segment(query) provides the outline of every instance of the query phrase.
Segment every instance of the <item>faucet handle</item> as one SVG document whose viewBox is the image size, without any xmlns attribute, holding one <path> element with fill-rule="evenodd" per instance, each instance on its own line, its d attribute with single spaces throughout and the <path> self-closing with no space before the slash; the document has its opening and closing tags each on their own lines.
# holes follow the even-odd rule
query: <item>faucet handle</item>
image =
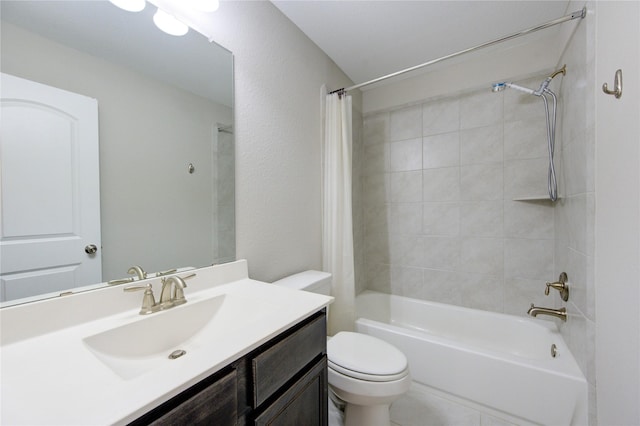
<svg viewBox="0 0 640 426">
<path fill-rule="evenodd" d="M 557 282 L 546 282 L 545 295 L 549 295 L 550 288 L 553 288 L 559 291 L 563 301 L 568 301 L 569 295 L 569 289 L 566 283 L 568 281 L 568 277 L 566 273 L 562 271 Z"/>
<path fill-rule="evenodd" d="M 163 271 L 160 271 L 155 273 L 155 277 L 159 277 L 175 273 L 177 272 L 177 269 L 175 268 L 167 270 Z"/>
<path fill-rule="evenodd" d="M 134 277 L 128 277 L 130 278 L 116 279 L 108 281 L 108 285 L 117 285 L 121 284 L 130 283 L 134 281 Z"/>
<path fill-rule="evenodd" d="M 140 312 L 141 315 L 144 315 L 152 313 L 156 311 L 157 307 L 151 283 L 149 283 L 143 286 L 129 286 L 124 288 L 124 292 L 130 292 L 144 290 L 144 293 L 142 305 Z"/>
</svg>

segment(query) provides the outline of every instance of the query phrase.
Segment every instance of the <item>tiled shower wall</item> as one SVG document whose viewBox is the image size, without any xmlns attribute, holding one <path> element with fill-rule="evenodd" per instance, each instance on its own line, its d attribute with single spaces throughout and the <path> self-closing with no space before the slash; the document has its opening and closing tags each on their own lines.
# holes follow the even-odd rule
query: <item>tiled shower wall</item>
<svg viewBox="0 0 640 426">
<path fill-rule="evenodd" d="M 367 115 L 364 119 L 362 146 L 354 145 L 354 170 L 359 170 L 362 194 L 363 284 L 359 286 L 394 294 L 493 311 L 525 315 L 530 303 L 546 306 L 552 303 L 543 294 L 545 282 L 554 279 L 554 206 L 547 198 L 547 146 L 544 107 L 541 99 L 512 90 L 494 93 L 488 85 L 479 90 Z M 545 75 L 518 83 L 536 88 Z M 543 200 L 517 201 L 513 199 L 531 197 Z"/>
<path fill-rule="evenodd" d="M 435 99 L 369 114 L 364 117 L 362 140 L 354 141 L 354 235 L 356 239 L 356 270 L 358 292 L 367 288 L 390 293 L 524 316 L 530 303 L 552 307 L 566 306 L 570 319 L 560 329 L 589 384 L 589 424 L 596 425 L 595 340 L 594 224 L 595 210 L 594 164 L 595 160 L 595 66 L 595 23 L 589 18 L 576 27 L 559 63 L 567 65 L 567 76 L 555 78 L 551 87 L 560 97 L 556 149 L 556 165 L 561 199 L 555 203 L 539 200 L 517 201 L 513 198 L 546 197 L 547 151 L 543 103 L 538 98 L 510 90 L 495 94 L 487 87 L 473 92 Z M 556 292 L 544 297 L 544 282 L 557 278 L 561 271 L 568 272 L 571 291 L 569 303 L 561 302 Z M 541 73 L 539 77 L 517 83 L 535 89 L 547 73 Z M 585 2 L 573 2 L 567 10 L 579 10 Z M 595 10 L 595 2 L 586 2 L 588 10 Z"/>
<path fill-rule="evenodd" d="M 566 270 L 571 285 L 569 302 L 565 304 L 570 318 L 561 327 L 562 334 L 589 383 L 589 410 L 590 424 L 596 425 L 595 340 L 596 319 L 595 314 L 594 252 L 595 248 L 594 230 L 595 210 L 595 114 L 595 22 L 591 19 L 586 19 L 577 27 L 560 61 L 567 64 L 567 74 L 561 88 L 562 109 L 559 115 L 562 119 L 559 137 L 561 141 L 559 157 L 560 183 L 564 197 L 555 207 L 555 275 Z M 579 10 L 585 2 L 573 2 L 568 10 Z M 591 2 L 586 4 L 589 10 L 595 10 L 595 4 Z"/>
</svg>

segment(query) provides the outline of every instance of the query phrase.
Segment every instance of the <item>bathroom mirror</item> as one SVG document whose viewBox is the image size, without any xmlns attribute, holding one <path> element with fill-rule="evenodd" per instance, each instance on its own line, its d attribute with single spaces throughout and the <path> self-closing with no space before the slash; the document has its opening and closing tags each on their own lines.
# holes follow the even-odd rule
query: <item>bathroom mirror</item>
<svg viewBox="0 0 640 426">
<path fill-rule="evenodd" d="M 11 209 L 13 201 L 42 198 L 31 194 L 50 193 L 48 188 L 33 189 L 33 185 L 50 184 L 53 179 L 37 165 L 55 163 L 59 152 L 53 151 L 46 157 L 31 161 L 35 150 L 24 153 L 9 165 L 12 153 L 8 148 L 3 151 L 2 194 L 16 192 L 16 197 L 3 196 L 0 275 L 3 306 L 104 286 L 107 281 L 130 277 L 128 269 L 137 264 L 150 273 L 179 268 L 201 267 L 235 260 L 235 221 L 233 115 L 233 56 L 230 52 L 191 29 L 185 36 L 177 37 L 162 33 L 153 23 L 154 6 L 148 2 L 143 12 L 125 12 L 106 1 L 1 1 L 1 6 L 1 72 L 47 88 L 61 89 L 97 102 L 99 169 L 99 194 L 93 194 L 99 201 L 99 240 L 72 244 L 77 259 L 98 260 L 101 265 L 97 278 L 82 278 L 74 261 L 53 261 L 60 250 L 34 256 L 35 250 L 14 250 L 28 235 L 42 242 L 52 237 L 52 233 L 38 229 L 19 233 L 8 230 L 16 220 L 35 215 L 38 226 L 56 216 L 56 200 L 47 208 L 28 213 L 23 207 Z M 3 93 L 3 128 L 13 116 Z M 13 267 L 34 257 L 47 258 L 38 265 Z M 76 227 L 60 232 L 68 240 L 74 240 Z M 84 180 L 70 172 L 75 186 L 84 186 Z M 79 215 L 76 200 L 71 200 L 72 215 Z M 41 129 L 40 124 L 27 120 L 32 128 Z M 30 183 L 23 183 L 23 176 L 29 176 Z"/>
</svg>

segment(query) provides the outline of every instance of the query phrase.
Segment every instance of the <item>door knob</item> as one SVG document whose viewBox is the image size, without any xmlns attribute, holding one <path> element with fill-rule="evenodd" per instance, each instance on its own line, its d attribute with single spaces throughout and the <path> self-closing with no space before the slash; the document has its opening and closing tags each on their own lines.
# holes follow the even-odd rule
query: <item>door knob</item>
<svg viewBox="0 0 640 426">
<path fill-rule="evenodd" d="M 97 250 L 97 246 L 93 244 L 86 245 L 84 249 L 86 253 L 91 255 L 96 253 L 98 249 Z"/>
</svg>

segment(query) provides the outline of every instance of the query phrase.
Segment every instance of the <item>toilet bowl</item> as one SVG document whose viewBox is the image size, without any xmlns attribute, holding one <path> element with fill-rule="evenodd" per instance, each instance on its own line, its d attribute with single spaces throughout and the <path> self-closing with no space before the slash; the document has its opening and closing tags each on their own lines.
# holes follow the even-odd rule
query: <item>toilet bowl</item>
<svg viewBox="0 0 640 426">
<path fill-rule="evenodd" d="M 406 357 L 401 351 L 384 341 L 365 334 L 349 332 L 339 332 L 327 341 L 328 373 L 328 382 L 333 393 L 345 403 L 345 426 L 368 425 L 390 426 L 389 410 L 391 403 L 408 391 L 411 381 Z"/>
<path fill-rule="evenodd" d="M 345 404 L 345 426 L 390 426 L 389 409 L 391 404 L 409 389 L 411 382 L 407 360 L 404 354 L 392 345 L 380 339 L 365 334 L 342 331 L 327 340 L 328 380 L 330 391 Z M 331 284 L 331 274 L 318 271 L 305 271 L 272 283 L 291 288 L 329 295 Z"/>
</svg>

